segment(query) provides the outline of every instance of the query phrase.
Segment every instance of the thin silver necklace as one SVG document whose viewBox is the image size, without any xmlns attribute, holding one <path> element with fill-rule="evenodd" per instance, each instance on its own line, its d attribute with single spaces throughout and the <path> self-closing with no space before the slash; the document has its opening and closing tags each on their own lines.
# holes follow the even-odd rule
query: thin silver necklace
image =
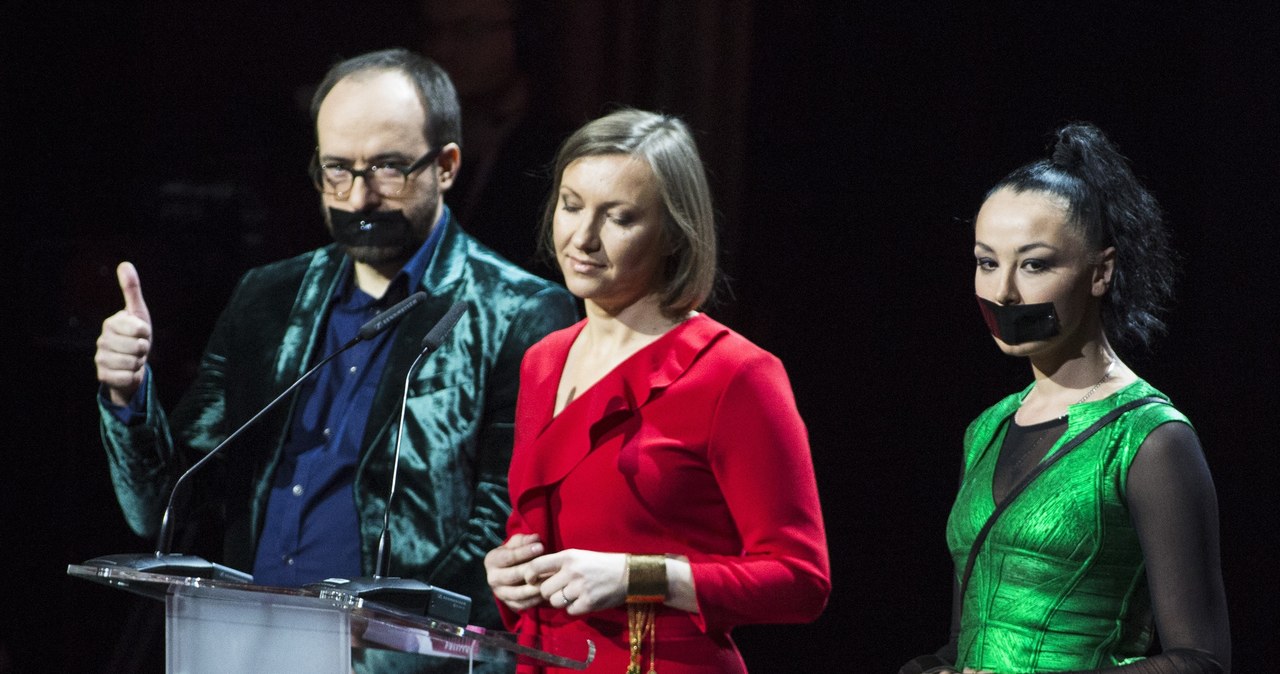
<svg viewBox="0 0 1280 674">
<path fill-rule="evenodd" d="M 1012 475 L 1017 475 L 1019 470 L 1027 458 L 1032 455 L 1040 443 L 1048 433 L 1049 429 L 1046 429 L 1039 434 L 1014 465 L 1010 471 Z M 1111 360 L 1104 372 L 1102 378 L 1089 389 L 1074 405 L 1078 405 L 1087 401 L 1098 389 L 1102 384 L 1108 380 L 1114 368 L 1116 361 Z M 1067 414 L 1065 411 L 1063 414 L 1057 417 L 1058 422 L 1066 418 Z"/>
<path fill-rule="evenodd" d="M 1074 405 L 1078 405 L 1087 401 L 1100 387 L 1104 383 L 1110 378 L 1111 374 L 1115 366 L 1116 362 L 1113 358 L 1109 363 L 1100 379 L 1090 388 L 1086 392 Z M 1065 412 L 1057 417 L 1059 419 L 1065 418 L 1068 412 Z M 1036 387 L 1032 392 L 1038 388 L 1038 381 Z M 1025 396 L 1022 401 L 1025 402 L 1026 398 Z"/>
</svg>

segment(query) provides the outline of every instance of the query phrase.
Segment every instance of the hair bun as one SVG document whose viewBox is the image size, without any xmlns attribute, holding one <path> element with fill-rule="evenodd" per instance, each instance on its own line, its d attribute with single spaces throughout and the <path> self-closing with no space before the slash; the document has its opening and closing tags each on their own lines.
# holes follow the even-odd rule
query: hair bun
<svg viewBox="0 0 1280 674">
<path fill-rule="evenodd" d="M 1084 143 L 1087 139 L 1081 137 L 1082 125 L 1073 124 L 1062 127 L 1056 134 L 1057 138 L 1051 153 L 1051 162 L 1058 168 L 1069 171 L 1076 170 L 1084 161 Z"/>
</svg>

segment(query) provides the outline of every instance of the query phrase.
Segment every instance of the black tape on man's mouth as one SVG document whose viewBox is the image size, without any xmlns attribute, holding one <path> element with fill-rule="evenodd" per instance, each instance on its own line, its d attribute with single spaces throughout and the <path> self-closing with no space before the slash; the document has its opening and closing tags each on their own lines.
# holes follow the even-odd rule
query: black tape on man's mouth
<svg viewBox="0 0 1280 674">
<path fill-rule="evenodd" d="M 412 226 L 402 210 L 386 211 L 356 212 L 328 208 L 333 238 L 342 245 L 352 247 L 377 247 L 400 246 L 411 239 Z"/>
</svg>

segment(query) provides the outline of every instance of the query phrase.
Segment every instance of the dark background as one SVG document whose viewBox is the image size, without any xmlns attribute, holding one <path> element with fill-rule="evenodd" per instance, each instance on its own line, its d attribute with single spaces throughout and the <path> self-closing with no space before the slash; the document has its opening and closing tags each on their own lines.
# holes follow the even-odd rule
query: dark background
<svg viewBox="0 0 1280 674">
<path fill-rule="evenodd" d="M 903 3 L 893 9 L 860 8 L 851 3 L 629 1 L 553 3 L 536 20 L 546 116 L 572 126 L 624 103 L 681 114 L 698 130 L 719 202 L 729 290 L 711 313 L 783 358 L 809 428 L 827 522 L 834 588 L 826 614 L 814 625 L 740 628 L 736 637 L 755 671 L 888 671 L 945 640 L 951 575 L 942 531 L 957 477 L 961 432 L 984 407 L 1030 381 L 1026 363 L 1001 356 L 985 333 L 972 300 L 970 219 L 987 187 L 1007 171 L 1042 154 L 1050 131 L 1067 120 L 1093 120 L 1118 143 L 1164 206 L 1184 263 L 1169 333 L 1154 353 L 1123 355 L 1197 423 L 1218 488 L 1236 671 L 1252 671 L 1277 660 L 1275 544 L 1280 513 L 1274 482 L 1279 165 L 1280 21 L 1268 5 L 1044 2 L 987 6 Z M 97 436 L 92 355 L 100 321 L 122 305 L 112 269 L 123 258 L 137 263 L 156 328 L 153 364 L 166 401 L 178 396 L 234 280 L 248 268 L 326 242 L 304 168 L 314 142 L 304 101 L 333 60 L 381 47 L 421 44 L 414 2 L 203 3 L 198 5 L 52 1 L 6 19 L 3 148 L 9 259 L 6 267 L 9 389 L 0 504 L 7 609 L 0 625 L 0 671 L 119 671 L 159 664 L 163 645 L 131 620 L 163 609 L 65 575 L 65 566 L 103 553 L 151 550 L 122 524 Z"/>
</svg>

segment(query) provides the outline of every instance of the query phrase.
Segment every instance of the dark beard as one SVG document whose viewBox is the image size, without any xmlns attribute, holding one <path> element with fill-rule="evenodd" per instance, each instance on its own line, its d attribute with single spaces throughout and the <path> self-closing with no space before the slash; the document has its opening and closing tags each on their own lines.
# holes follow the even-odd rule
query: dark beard
<svg viewBox="0 0 1280 674">
<path fill-rule="evenodd" d="M 358 262 L 372 265 L 401 264 L 409 260 L 427 238 L 434 223 L 430 222 L 431 210 L 423 216 L 413 213 L 407 216 L 403 210 L 384 211 L 354 212 L 328 208 L 325 212 L 326 224 L 335 241 L 341 245 L 346 253 Z"/>
</svg>

